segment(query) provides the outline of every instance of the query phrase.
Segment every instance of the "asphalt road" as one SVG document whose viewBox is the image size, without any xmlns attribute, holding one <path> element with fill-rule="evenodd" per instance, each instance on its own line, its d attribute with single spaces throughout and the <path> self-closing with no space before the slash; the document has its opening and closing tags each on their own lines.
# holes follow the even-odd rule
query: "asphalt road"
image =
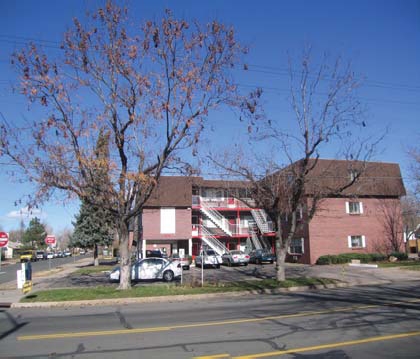
<svg viewBox="0 0 420 359">
<path fill-rule="evenodd" d="M 44 271 L 58 267 L 64 264 L 72 262 L 76 260 L 77 261 L 79 257 L 67 257 L 65 258 L 57 258 L 45 260 L 40 260 L 35 262 L 31 262 L 32 268 L 33 273 Z M 0 284 L 5 283 L 16 280 L 17 276 L 17 270 L 21 270 L 21 263 L 12 264 L 2 265 L 0 273 Z M 81 259 L 85 257 L 80 257 Z"/>
<path fill-rule="evenodd" d="M 271 295 L 249 296 L 178 302 L 156 303 L 117 306 L 35 309 L 12 309 L 0 311 L 0 357 L 17 358 L 148 358 L 170 359 L 202 357 L 209 358 L 318 358 L 418 358 L 420 343 L 420 289 L 417 283 L 404 282 L 397 285 L 346 288 Z"/>
</svg>

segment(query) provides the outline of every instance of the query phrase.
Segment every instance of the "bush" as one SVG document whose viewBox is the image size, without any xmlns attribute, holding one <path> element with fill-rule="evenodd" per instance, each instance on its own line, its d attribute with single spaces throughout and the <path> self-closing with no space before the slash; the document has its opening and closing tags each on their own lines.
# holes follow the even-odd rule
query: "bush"
<svg viewBox="0 0 420 359">
<path fill-rule="evenodd" d="M 394 252 L 392 253 L 391 253 L 389 257 L 391 256 L 395 257 L 399 261 L 407 260 L 408 259 L 408 255 L 406 253 L 398 252 Z"/>
<path fill-rule="evenodd" d="M 318 265 L 341 264 L 350 263 L 353 259 L 358 260 L 362 263 L 367 263 L 381 261 L 385 260 L 388 257 L 379 253 L 344 253 L 337 255 L 328 255 L 320 256 L 316 262 L 317 266 Z"/>
</svg>

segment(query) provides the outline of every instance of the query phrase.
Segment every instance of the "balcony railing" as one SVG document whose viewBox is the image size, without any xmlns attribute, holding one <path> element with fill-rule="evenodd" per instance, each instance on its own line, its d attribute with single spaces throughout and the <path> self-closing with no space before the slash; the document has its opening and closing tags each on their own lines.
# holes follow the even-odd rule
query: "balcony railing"
<svg viewBox="0 0 420 359">
<path fill-rule="evenodd" d="M 233 236 L 234 235 L 249 235 L 249 227 L 244 225 L 245 224 L 236 225 L 238 224 L 229 224 L 229 229 Z M 218 236 L 226 236 L 226 233 L 225 233 L 220 229 L 216 227 L 206 227 L 207 230 L 213 234 L 211 235 Z M 196 224 L 195 226 L 193 223 L 192 228 L 192 236 L 197 236 L 197 237 L 202 235 L 200 231 L 200 225 Z"/>
<path fill-rule="evenodd" d="M 192 195 L 192 206 L 200 206 L 202 202 L 206 207 L 225 208 L 249 208 L 255 205 L 255 201 L 249 198 L 245 198 L 241 200 L 231 197 L 225 198 L 203 197 L 196 195 Z"/>
</svg>

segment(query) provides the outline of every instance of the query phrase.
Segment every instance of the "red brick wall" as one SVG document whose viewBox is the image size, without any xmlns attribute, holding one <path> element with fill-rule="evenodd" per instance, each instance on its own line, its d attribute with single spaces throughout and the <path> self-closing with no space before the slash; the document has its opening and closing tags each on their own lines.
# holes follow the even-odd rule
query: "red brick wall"
<svg viewBox="0 0 420 359">
<path fill-rule="evenodd" d="M 176 208 L 175 213 L 175 219 L 176 223 L 175 228 L 175 234 L 162 234 L 160 226 L 161 222 L 160 213 L 161 213 L 160 209 L 145 209 L 143 212 L 143 239 L 148 240 L 155 239 L 187 239 L 191 238 L 191 227 L 192 229 L 191 220 L 191 209 L 182 209 Z"/>
<path fill-rule="evenodd" d="M 335 198 L 324 200 L 320 209 L 309 224 L 309 234 L 310 238 L 309 245 L 310 263 L 313 264 L 321 255 L 357 252 L 383 252 L 387 242 L 383 220 L 384 205 L 400 209 L 400 203 L 399 199 L 378 199 L 364 198 L 351 201 L 363 202 L 363 214 L 350 214 L 346 213 L 346 203 L 349 199 L 341 199 Z M 366 248 L 360 249 L 353 249 L 348 247 L 348 235 L 364 235 L 366 239 Z"/>
</svg>

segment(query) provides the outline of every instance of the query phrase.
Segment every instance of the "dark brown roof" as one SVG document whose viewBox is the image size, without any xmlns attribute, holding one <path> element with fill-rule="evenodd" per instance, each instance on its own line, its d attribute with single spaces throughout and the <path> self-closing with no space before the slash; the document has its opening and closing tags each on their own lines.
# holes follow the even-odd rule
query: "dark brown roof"
<svg viewBox="0 0 420 359">
<path fill-rule="evenodd" d="M 192 203 L 192 177 L 176 176 L 164 176 L 160 178 L 157 186 L 152 193 L 146 204 L 146 207 L 191 207 Z"/>
<path fill-rule="evenodd" d="M 341 193 L 344 196 L 374 196 L 399 197 L 406 194 L 400 170 L 399 165 L 395 163 L 369 162 L 357 161 L 333 160 L 319 159 L 315 166 L 309 175 L 309 181 L 306 187 L 306 192 L 309 194 L 324 190 L 339 188 L 350 182 L 351 171 L 357 171 L 361 174 L 358 180 L 352 185 Z"/>
</svg>

